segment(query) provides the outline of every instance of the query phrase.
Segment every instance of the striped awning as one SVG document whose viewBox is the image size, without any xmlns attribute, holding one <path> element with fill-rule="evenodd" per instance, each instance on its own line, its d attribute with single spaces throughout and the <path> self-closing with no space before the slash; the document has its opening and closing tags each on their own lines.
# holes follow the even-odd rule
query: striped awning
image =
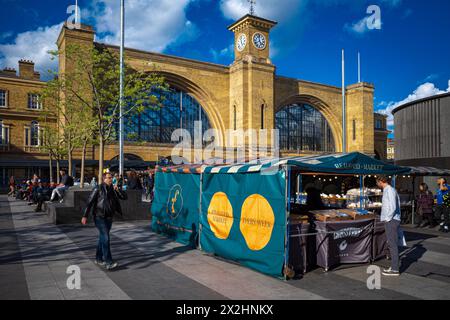
<svg viewBox="0 0 450 320">
<path fill-rule="evenodd" d="M 202 173 L 202 165 L 179 165 L 177 166 L 157 166 L 155 167 L 155 171 L 159 172 L 170 173 L 179 173 L 194 174 L 198 174 Z"/>
<path fill-rule="evenodd" d="M 448 169 L 440 169 L 432 167 L 424 167 L 420 166 L 418 167 L 407 167 L 411 169 L 411 171 L 407 174 L 411 175 L 420 176 L 450 176 L 450 170 Z"/>
<path fill-rule="evenodd" d="M 389 164 L 383 162 L 361 153 L 357 152 L 351 153 L 340 153 L 298 157 L 292 157 L 277 159 L 270 159 L 258 160 L 243 164 L 224 166 L 207 166 L 203 168 L 203 172 L 215 174 L 222 173 L 249 173 L 270 170 L 277 170 L 283 166 L 291 166 L 301 171 L 308 172 L 326 173 L 347 174 L 383 174 L 390 175 L 405 174 L 409 173 L 410 169 Z"/>
</svg>

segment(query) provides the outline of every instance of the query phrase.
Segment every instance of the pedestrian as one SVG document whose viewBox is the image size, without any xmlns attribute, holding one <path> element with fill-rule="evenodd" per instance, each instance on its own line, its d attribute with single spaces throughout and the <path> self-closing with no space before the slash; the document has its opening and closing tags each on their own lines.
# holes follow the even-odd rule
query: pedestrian
<svg viewBox="0 0 450 320">
<path fill-rule="evenodd" d="M 91 181 L 90 186 L 93 188 L 97 187 L 97 185 L 98 185 L 95 177 L 93 177 Z"/>
<path fill-rule="evenodd" d="M 89 215 L 93 216 L 95 224 L 99 232 L 99 236 L 96 254 L 96 258 L 95 262 L 97 265 L 104 266 L 107 270 L 111 270 L 117 267 L 118 263 L 113 261 L 111 253 L 110 242 L 110 231 L 112 227 L 113 219 L 114 215 L 117 211 L 122 216 L 122 212 L 119 200 L 127 200 L 127 194 L 112 184 L 113 175 L 108 172 L 103 174 L 103 182 L 91 192 L 88 202 L 81 221 L 82 225 L 86 225 Z"/>
<path fill-rule="evenodd" d="M 436 198 L 436 208 L 435 212 L 437 220 L 441 221 L 439 231 L 448 233 L 449 229 L 450 217 L 449 218 L 450 213 L 450 209 L 444 202 L 444 197 L 449 195 L 449 187 L 445 178 L 440 178 L 437 180 L 438 188 Z M 443 220 L 442 218 L 443 215 Z"/>
<path fill-rule="evenodd" d="M 400 199 L 396 190 L 390 185 L 387 177 L 383 176 L 377 176 L 377 186 L 383 190 L 381 216 L 381 221 L 385 223 L 385 229 L 387 241 L 391 259 L 391 267 L 387 269 L 383 270 L 382 274 L 386 276 L 399 276 L 399 254 L 398 243 L 399 239 L 401 215 L 400 204 Z"/>
<path fill-rule="evenodd" d="M 417 206 L 419 218 L 418 224 L 415 226 L 418 227 L 423 228 L 427 226 L 431 228 L 435 227 L 435 224 L 433 214 L 433 210 L 434 198 L 432 193 L 429 189 L 427 183 L 421 183 L 419 187 L 420 193 L 416 196 Z"/>
<path fill-rule="evenodd" d="M 152 200 L 153 202 L 153 196 L 154 180 L 153 175 L 150 171 L 146 179 L 146 201 L 149 197 L 151 202 Z"/>
<path fill-rule="evenodd" d="M 14 176 L 11 176 L 9 180 L 9 186 L 10 192 L 9 190 L 8 196 L 14 196 L 15 192 L 15 187 L 16 185 Z"/>
<path fill-rule="evenodd" d="M 52 195 L 50 200 L 51 202 L 55 201 L 56 197 L 57 196 L 59 197 L 58 198 L 61 203 L 63 202 L 63 198 L 65 193 L 69 188 L 70 187 L 74 185 L 74 179 L 66 173 L 66 170 L 62 169 L 61 171 L 60 169 L 61 180 L 60 184 L 53 190 Z"/>
<path fill-rule="evenodd" d="M 142 190 L 143 188 L 140 180 L 135 171 L 134 170 L 128 173 L 127 191 L 128 190 Z"/>
</svg>

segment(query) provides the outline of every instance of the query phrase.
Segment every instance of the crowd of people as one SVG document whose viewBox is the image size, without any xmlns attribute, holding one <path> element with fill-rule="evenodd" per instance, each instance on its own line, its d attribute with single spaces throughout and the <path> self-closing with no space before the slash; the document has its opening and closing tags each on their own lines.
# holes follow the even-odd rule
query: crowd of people
<svg viewBox="0 0 450 320">
<path fill-rule="evenodd" d="M 436 196 L 434 196 L 426 183 L 421 183 L 420 187 L 420 191 L 416 198 L 417 206 L 417 211 L 419 219 L 418 223 L 415 227 L 422 228 L 426 227 L 435 228 L 439 223 L 439 230 L 446 233 L 449 231 L 450 219 L 450 195 L 449 186 L 445 178 L 439 178 L 437 181 L 437 185 Z"/>
<path fill-rule="evenodd" d="M 40 178 L 37 174 L 33 174 L 32 178 L 25 180 L 18 184 L 17 184 L 14 176 L 11 176 L 9 180 L 9 191 L 8 196 L 12 196 L 19 200 L 28 201 L 28 205 L 36 205 L 36 212 L 42 211 L 42 206 L 44 202 L 63 201 L 64 194 L 69 187 L 73 186 L 73 178 L 67 174 L 67 173 L 63 168 L 60 172 L 61 179 L 59 184 L 46 178 Z"/>
<path fill-rule="evenodd" d="M 14 197 L 18 200 L 22 200 L 27 201 L 29 205 L 36 205 L 36 212 L 42 211 L 42 206 L 44 202 L 54 202 L 58 201 L 62 203 L 64 200 L 64 194 L 70 187 L 74 185 L 74 178 L 67 173 L 63 168 L 60 172 L 60 182 L 58 183 L 47 178 L 42 178 L 35 174 L 29 179 L 25 179 L 18 183 L 13 175 L 9 179 L 9 189 L 8 196 Z M 145 195 L 145 200 L 153 201 L 153 196 L 154 178 L 151 172 L 138 174 L 136 171 L 129 171 L 126 174 L 125 180 L 119 173 L 114 174 L 112 183 L 119 188 L 125 190 L 141 190 Z M 93 176 L 89 185 L 93 188 L 97 187 L 99 182 Z"/>
</svg>

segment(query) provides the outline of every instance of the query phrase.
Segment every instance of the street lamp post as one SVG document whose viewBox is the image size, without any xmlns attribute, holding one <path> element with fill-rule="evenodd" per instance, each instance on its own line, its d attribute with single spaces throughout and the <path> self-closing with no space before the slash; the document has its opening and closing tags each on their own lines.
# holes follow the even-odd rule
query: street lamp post
<svg viewBox="0 0 450 320">
<path fill-rule="evenodd" d="M 124 4 L 124 0 L 121 0 L 120 26 L 121 30 L 120 50 L 120 82 L 119 105 L 120 109 L 119 114 L 119 174 L 123 176 L 124 166 L 124 130 L 123 109 L 123 90 L 124 80 L 123 82 L 124 74 L 124 69 L 123 71 L 124 65 L 124 16 L 125 12 Z"/>
<path fill-rule="evenodd" d="M 342 137 L 342 146 L 343 146 L 342 150 L 344 153 L 347 152 L 347 148 L 346 119 L 346 110 L 345 83 L 345 63 L 344 48 L 342 51 L 342 128 L 343 132 Z"/>
</svg>

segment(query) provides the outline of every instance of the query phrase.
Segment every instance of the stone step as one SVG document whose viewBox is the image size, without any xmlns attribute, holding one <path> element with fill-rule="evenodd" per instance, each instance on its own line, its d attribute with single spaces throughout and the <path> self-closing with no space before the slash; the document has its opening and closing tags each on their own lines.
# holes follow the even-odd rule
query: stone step
<svg viewBox="0 0 450 320">
<path fill-rule="evenodd" d="M 67 191 L 64 197 L 64 203 L 58 203 L 60 202 L 45 204 L 44 209 L 47 213 L 53 224 L 65 224 L 80 223 L 81 218 L 91 191 L 87 189 L 81 190 L 76 187 Z M 140 220 L 151 220 L 151 203 L 142 201 L 142 191 L 129 190 L 127 191 L 128 199 L 120 201 L 123 214 L 123 217 L 116 215 L 115 219 L 123 221 Z"/>
</svg>

